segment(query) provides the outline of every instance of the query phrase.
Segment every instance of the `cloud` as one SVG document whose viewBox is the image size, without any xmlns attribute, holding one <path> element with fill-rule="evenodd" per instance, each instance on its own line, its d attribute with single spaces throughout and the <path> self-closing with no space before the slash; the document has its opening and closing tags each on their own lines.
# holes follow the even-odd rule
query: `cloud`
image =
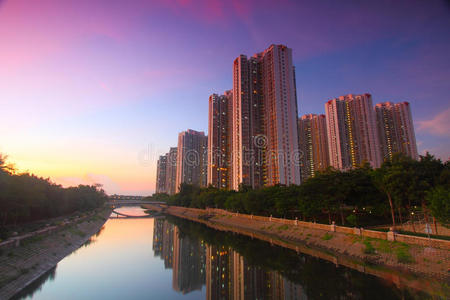
<svg viewBox="0 0 450 300">
<path fill-rule="evenodd" d="M 429 120 L 419 121 L 418 124 L 418 130 L 421 131 L 426 132 L 432 135 L 446 137 L 450 137 L 450 108 L 447 109 L 439 113 L 433 118 Z"/>
<path fill-rule="evenodd" d="M 437 145 L 433 145 L 433 146 L 420 149 L 419 154 L 422 155 L 426 155 L 427 152 L 444 161 L 450 160 L 450 143 L 448 142 L 442 142 Z"/>
<path fill-rule="evenodd" d="M 112 180 L 109 176 L 98 174 L 89 173 L 81 177 L 66 177 L 68 176 L 54 178 L 54 181 L 58 184 L 60 184 L 65 187 L 72 186 L 76 186 L 81 184 L 88 185 L 101 184 L 103 189 L 109 193 L 119 193 L 122 189 L 119 184 Z"/>
<path fill-rule="evenodd" d="M 51 177 L 52 181 L 65 187 L 83 185 L 88 185 L 101 184 L 106 193 L 110 195 L 112 194 L 135 195 L 147 195 L 153 192 L 152 188 L 155 183 L 153 182 L 149 182 L 146 178 L 139 180 L 133 178 L 128 180 L 126 179 L 114 179 L 107 175 L 94 173 L 86 173 L 85 175 L 79 176 L 65 176 Z"/>
</svg>

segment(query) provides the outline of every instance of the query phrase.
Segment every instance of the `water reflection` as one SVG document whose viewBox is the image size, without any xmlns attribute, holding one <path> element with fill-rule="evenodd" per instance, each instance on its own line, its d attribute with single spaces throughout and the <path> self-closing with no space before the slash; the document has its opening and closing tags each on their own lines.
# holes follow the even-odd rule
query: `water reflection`
<svg viewBox="0 0 450 300">
<path fill-rule="evenodd" d="M 206 285 L 206 299 L 378 299 L 416 299 L 428 296 L 420 292 L 397 287 L 391 282 L 306 255 L 236 234 L 219 232 L 199 224 L 175 218 L 166 219 L 162 218 L 156 218 L 154 223 L 153 248 L 155 255 L 164 260 L 165 267 L 173 269 L 173 289 L 184 294 L 194 290 L 199 290 L 203 284 Z"/>
<path fill-rule="evenodd" d="M 202 299 L 414 299 L 431 298 L 425 294 L 392 282 L 326 261 L 242 235 L 217 231 L 200 224 L 169 216 L 154 218 L 129 218 L 110 219 L 99 233 L 91 237 L 90 241 L 60 262 L 58 266 L 43 276 L 15 298 L 19 299 Z M 439 292 L 444 300 L 445 293 Z M 426 290 L 435 292 L 428 286 Z"/>
<path fill-rule="evenodd" d="M 244 257 L 230 247 L 222 245 L 212 245 L 181 232 L 178 227 L 163 218 L 157 218 L 155 221 L 153 238 L 153 248 L 155 255 L 162 258 L 166 268 L 173 268 L 173 286 L 174 290 L 187 293 L 193 290 L 201 289 L 202 285 L 206 284 L 206 299 L 308 299 L 301 285 L 293 283 L 276 272 L 266 270 L 261 267 L 250 265 Z"/>
<path fill-rule="evenodd" d="M 46 282 L 49 281 L 53 281 L 56 275 L 56 267 L 52 268 L 46 272 L 36 280 L 31 283 L 27 288 L 21 291 L 13 297 L 12 298 L 11 300 L 15 300 L 29 298 L 27 297 L 32 298 L 34 294 L 42 289 L 42 285 Z"/>
</svg>

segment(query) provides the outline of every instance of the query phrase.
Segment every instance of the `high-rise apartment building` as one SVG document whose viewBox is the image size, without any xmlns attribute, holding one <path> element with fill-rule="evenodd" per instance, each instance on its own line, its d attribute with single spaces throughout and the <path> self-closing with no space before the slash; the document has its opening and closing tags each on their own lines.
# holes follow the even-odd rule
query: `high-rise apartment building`
<svg viewBox="0 0 450 300">
<path fill-rule="evenodd" d="M 204 133 L 189 129 L 189 130 L 179 133 L 177 155 L 177 162 L 176 187 L 176 191 L 179 191 L 181 183 L 193 184 L 204 188 L 207 184 L 207 137 Z"/>
<path fill-rule="evenodd" d="M 330 165 L 338 169 L 344 170 L 356 167 L 365 162 L 369 162 L 375 168 L 380 166 L 381 160 L 378 137 L 376 127 L 375 116 L 372 104 L 372 98 L 370 94 L 355 95 L 349 94 L 329 101 L 325 104 Z"/>
<path fill-rule="evenodd" d="M 267 185 L 283 184 L 287 185 L 294 184 L 300 184 L 301 180 L 300 178 L 299 159 L 297 123 L 298 114 L 296 94 L 296 87 L 294 69 L 292 61 L 292 49 L 282 45 L 272 45 L 262 53 L 258 55 L 261 59 L 262 81 L 265 115 L 264 122 L 265 131 L 267 138 L 267 151 L 266 155 L 267 173 Z"/>
<path fill-rule="evenodd" d="M 169 151 L 166 155 L 167 155 L 166 174 L 166 193 L 170 195 L 171 195 L 175 194 L 177 185 L 176 186 L 177 162 L 177 147 L 171 147 Z"/>
<path fill-rule="evenodd" d="M 414 130 L 410 106 L 409 102 L 391 103 L 393 102 L 376 103 L 375 109 L 376 119 L 380 144 L 380 150 L 383 160 L 391 160 L 394 153 L 402 153 L 409 156 L 414 159 L 418 159 L 418 154 Z"/>
<path fill-rule="evenodd" d="M 326 169 L 330 165 L 329 160 L 328 139 L 327 134 L 326 119 L 325 115 L 308 114 L 301 117 L 298 121 L 299 140 L 300 158 L 301 163 L 300 166 L 302 181 L 303 181 L 312 176 L 314 176 L 315 172 Z"/>
<path fill-rule="evenodd" d="M 262 95 L 261 65 L 258 59 L 254 57 L 248 59 L 245 55 L 241 55 L 234 60 L 233 69 L 233 92 L 232 115 L 232 181 L 231 188 L 237 190 L 240 184 L 242 184 L 256 188 L 263 186 L 266 169 L 264 161 L 266 142 L 264 131 L 264 105 Z"/>
<path fill-rule="evenodd" d="M 167 154 L 165 155 L 160 156 L 157 162 L 157 169 L 156 188 L 156 193 L 166 193 L 166 176 L 167 158 Z"/>
<path fill-rule="evenodd" d="M 241 183 L 256 188 L 266 185 L 285 184 L 300 184 L 297 120 L 297 105 L 294 67 L 292 63 L 292 50 L 282 45 L 271 45 L 268 49 L 249 58 L 242 54 L 234 60 L 233 71 L 232 144 L 232 188 L 236 190 Z"/>
<path fill-rule="evenodd" d="M 227 91 L 222 95 L 212 94 L 209 98 L 208 147 L 208 159 L 207 184 L 222 189 L 230 189 L 231 169 L 231 157 L 232 129 L 232 91 Z"/>
</svg>

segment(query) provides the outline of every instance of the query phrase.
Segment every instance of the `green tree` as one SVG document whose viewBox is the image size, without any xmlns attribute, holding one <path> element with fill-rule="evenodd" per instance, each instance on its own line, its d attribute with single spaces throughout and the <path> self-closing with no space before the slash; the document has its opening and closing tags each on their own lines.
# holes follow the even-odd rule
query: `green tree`
<svg viewBox="0 0 450 300">
<path fill-rule="evenodd" d="M 450 189 L 442 186 L 438 186 L 427 193 L 426 196 L 427 201 L 430 203 L 430 207 L 432 215 L 444 226 L 449 227 L 450 225 Z"/>
</svg>

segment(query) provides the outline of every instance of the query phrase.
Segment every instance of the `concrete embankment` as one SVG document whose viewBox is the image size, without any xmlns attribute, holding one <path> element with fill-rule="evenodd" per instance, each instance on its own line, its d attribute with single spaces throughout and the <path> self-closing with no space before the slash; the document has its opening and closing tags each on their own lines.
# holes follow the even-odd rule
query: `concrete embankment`
<svg viewBox="0 0 450 300">
<path fill-rule="evenodd" d="M 415 289 L 424 290 L 435 295 L 449 295 L 448 285 L 450 281 L 449 271 L 450 265 L 450 250 L 437 248 L 415 244 L 409 244 L 364 236 L 359 231 L 354 233 L 352 227 L 348 233 L 332 231 L 330 225 L 322 225 L 323 229 L 312 228 L 322 224 L 316 224 L 289 220 L 274 222 L 274 218 L 257 217 L 227 212 L 223 210 L 213 209 L 204 210 L 170 206 L 164 211 L 168 214 L 202 223 L 217 230 L 230 231 L 267 241 L 271 243 L 326 260 L 367 273 L 390 280 L 400 286 L 407 286 Z"/>
<path fill-rule="evenodd" d="M 44 274 L 56 266 L 57 263 L 87 242 L 91 240 L 92 236 L 99 232 L 111 213 L 111 209 L 107 208 L 102 208 L 79 218 L 72 220 L 58 226 L 54 226 L 44 229 L 32 235 L 29 234 L 25 237 L 17 237 L 9 241 L 2 243 L 4 245 L 0 249 L 0 299 L 9 299 Z"/>
</svg>

